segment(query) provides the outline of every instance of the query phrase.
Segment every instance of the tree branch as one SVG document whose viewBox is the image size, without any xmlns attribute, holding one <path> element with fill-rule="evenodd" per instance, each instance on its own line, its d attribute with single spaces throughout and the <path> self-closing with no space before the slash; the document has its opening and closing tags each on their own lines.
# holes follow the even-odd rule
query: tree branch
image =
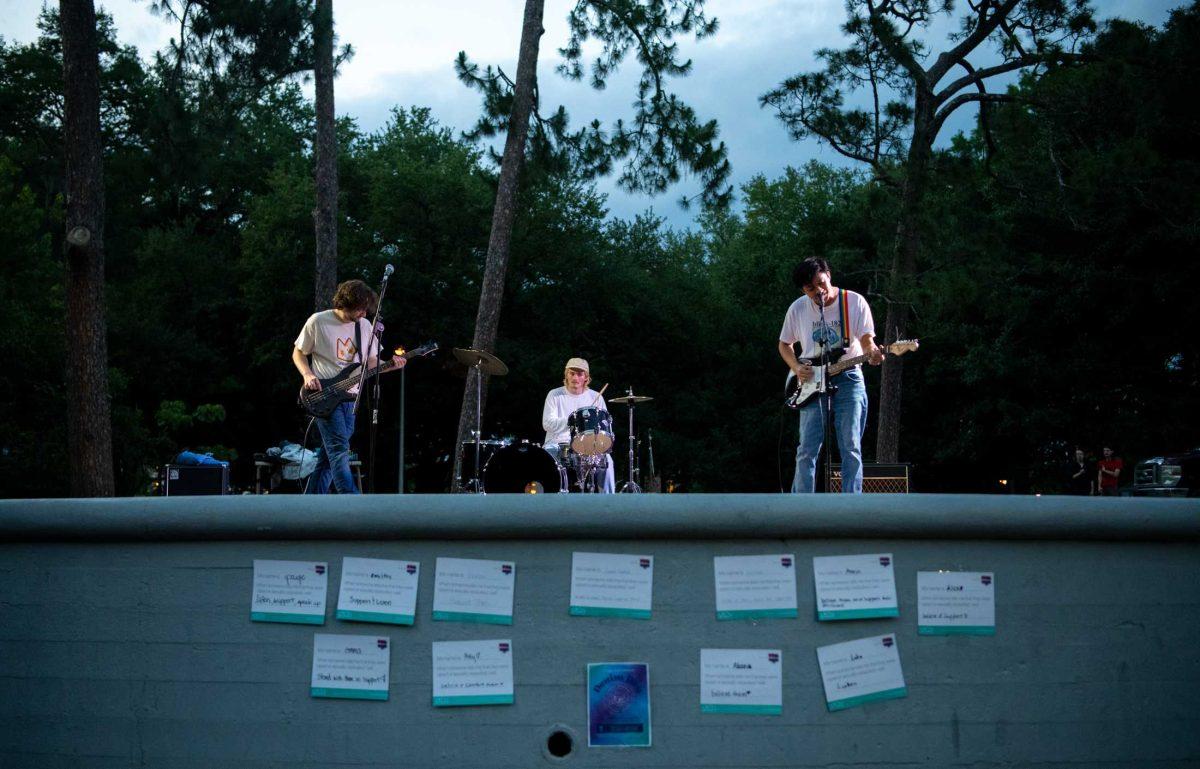
<svg viewBox="0 0 1200 769">
<path fill-rule="evenodd" d="M 984 92 L 975 92 L 977 93 L 961 94 L 952 99 L 943 107 L 934 114 L 930 136 L 936 137 L 946 119 L 959 107 L 971 102 L 978 102 L 982 104 L 1007 103 L 1014 103 L 1022 100 L 1010 94 L 996 94 Z"/>
<path fill-rule="evenodd" d="M 925 74 L 930 84 L 936 84 L 946 75 L 954 64 L 963 59 L 980 44 L 989 37 L 999 24 L 1004 20 L 1022 0 L 1004 0 L 1003 4 L 997 6 L 986 20 L 982 20 L 975 29 L 968 35 L 955 47 L 939 55 L 933 66 Z"/>
<path fill-rule="evenodd" d="M 964 59 L 957 62 L 968 69 L 969 74 L 951 83 L 935 96 L 935 105 L 940 105 L 958 91 L 971 85 L 980 83 L 988 78 L 1038 64 L 1059 63 L 1064 64 L 1097 61 L 1099 57 L 1087 54 L 1052 53 L 1025 55 L 1000 65 L 974 70 Z"/>
</svg>

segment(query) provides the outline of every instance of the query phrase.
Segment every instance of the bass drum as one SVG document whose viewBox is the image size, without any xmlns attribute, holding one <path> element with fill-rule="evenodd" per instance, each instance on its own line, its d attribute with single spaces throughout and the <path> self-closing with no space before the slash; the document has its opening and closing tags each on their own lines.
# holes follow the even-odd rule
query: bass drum
<svg viewBox="0 0 1200 769">
<path fill-rule="evenodd" d="M 567 491 L 565 472 L 547 451 L 537 445 L 525 441 L 499 449 L 487 462 L 483 475 L 483 489 L 486 494 L 505 493 L 558 493 Z"/>
</svg>

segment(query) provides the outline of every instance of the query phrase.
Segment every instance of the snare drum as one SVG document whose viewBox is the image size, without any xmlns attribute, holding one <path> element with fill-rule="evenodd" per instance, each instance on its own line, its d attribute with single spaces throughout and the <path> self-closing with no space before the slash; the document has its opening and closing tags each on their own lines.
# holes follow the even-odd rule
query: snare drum
<svg viewBox="0 0 1200 769">
<path fill-rule="evenodd" d="M 567 491 L 565 472 L 548 452 L 536 444 L 524 441 L 520 443 L 506 446 L 495 452 L 488 461 L 483 472 L 483 489 L 487 494 L 504 493 L 534 493 L 563 493 Z"/>
<path fill-rule="evenodd" d="M 594 456 L 608 453 L 612 448 L 614 440 L 611 415 L 605 410 L 594 407 L 586 407 L 575 410 L 568 418 L 568 425 L 570 432 L 570 446 L 575 453 L 586 456 Z"/>
</svg>

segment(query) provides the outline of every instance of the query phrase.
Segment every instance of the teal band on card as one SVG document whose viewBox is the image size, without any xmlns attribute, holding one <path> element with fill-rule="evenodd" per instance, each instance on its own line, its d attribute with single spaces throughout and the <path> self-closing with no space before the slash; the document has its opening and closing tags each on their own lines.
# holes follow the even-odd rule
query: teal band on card
<svg viewBox="0 0 1200 769">
<path fill-rule="evenodd" d="M 513 694 L 506 695 L 490 695 L 443 697 L 433 697 L 433 703 L 434 707 L 448 707 L 482 705 L 492 705 L 513 704 L 514 700 Z"/>
<path fill-rule="evenodd" d="M 388 691 L 375 691 L 369 690 L 311 687 L 311 697 L 355 699 L 381 701 L 386 701 L 388 698 Z"/>
<path fill-rule="evenodd" d="M 712 704 L 701 704 L 701 711 L 704 713 L 760 715 L 782 715 L 782 706 L 770 705 L 734 705 Z"/>
<path fill-rule="evenodd" d="M 891 607 L 892 608 L 819 611 L 816 616 L 819 621 L 844 620 L 889 617 L 899 617 L 899 608 Z"/>
<path fill-rule="evenodd" d="M 991 636 L 995 636 L 995 626 L 918 626 L 918 635 L 958 635 Z"/>
<path fill-rule="evenodd" d="M 433 611 L 432 619 L 436 621 L 450 621 L 502 625 L 513 625 L 512 615 L 500 615 L 458 612 Z"/>
<path fill-rule="evenodd" d="M 723 620 L 755 619 L 762 618 L 798 618 L 798 610 L 793 608 L 781 608 L 779 609 L 766 609 L 717 611 L 717 620 Z"/>
<path fill-rule="evenodd" d="M 897 689 L 888 690 L 860 696 L 843 699 L 827 703 L 828 710 L 832 712 L 843 710 L 861 705 L 865 703 L 873 701 L 903 698 L 907 696 L 907 690 L 905 686 Z"/>
<path fill-rule="evenodd" d="M 302 624 L 325 625 L 325 619 L 324 615 L 295 614 L 266 612 L 251 612 L 251 620 L 259 622 L 268 622 Z"/>
<path fill-rule="evenodd" d="M 579 606 L 571 605 L 569 609 L 569 615 L 575 616 L 612 617 L 640 619 L 651 620 L 651 610 L 645 610 L 601 607 Z"/>
<path fill-rule="evenodd" d="M 335 617 L 340 620 L 402 625 L 414 625 L 414 615 L 394 614 L 343 610 L 338 609 Z"/>
</svg>

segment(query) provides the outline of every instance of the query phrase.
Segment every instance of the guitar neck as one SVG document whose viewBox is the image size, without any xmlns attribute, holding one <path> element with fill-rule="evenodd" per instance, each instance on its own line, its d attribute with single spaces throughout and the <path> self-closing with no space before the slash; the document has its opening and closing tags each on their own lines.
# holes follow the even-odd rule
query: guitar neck
<svg viewBox="0 0 1200 769">
<path fill-rule="evenodd" d="M 396 370 L 399 370 L 393 360 L 391 359 L 377 365 L 373 368 L 367 370 L 366 378 Z M 360 372 L 343 380 L 335 386 L 342 391 L 348 391 L 352 388 L 359 382 L 361 371 Z M 425 351 L 418 349 L 403 353 L 400 357 L 407 361 L 411 358 L 419 354 L 424 354 Z"/>
<path fill-rule="evenodd" d="M 860 364 L 867 361 L 869 356 L 865 354 L 851 358 L 839 360 L 837 363 L 831 364 L 828 368 L 828 375 L 833 376 Z M 891 353 L 891 345 L 880 347 L 885 354 Z"/>
</svg>

